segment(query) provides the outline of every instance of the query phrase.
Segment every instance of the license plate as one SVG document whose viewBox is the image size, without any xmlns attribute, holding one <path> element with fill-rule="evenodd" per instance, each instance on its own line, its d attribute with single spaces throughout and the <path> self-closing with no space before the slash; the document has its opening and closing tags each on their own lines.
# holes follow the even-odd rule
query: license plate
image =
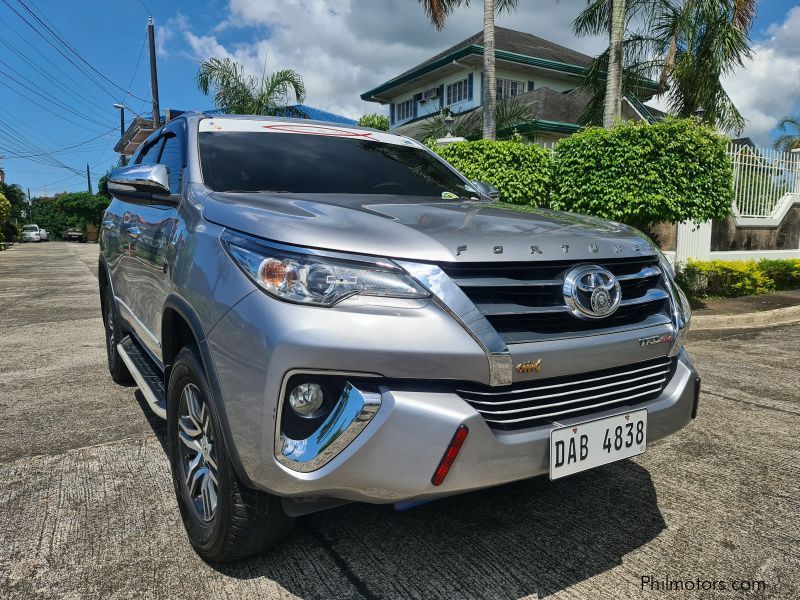
<svg viewBox="0 0 800 600">
<path fill-rule="evenodd" d="M 550 434 L 550 479 L 553 480 L 589 469 L 644 453 L 646 449 L 647 425 L 647 409 L 632 412 L 552 430 Z"/>
</svg>

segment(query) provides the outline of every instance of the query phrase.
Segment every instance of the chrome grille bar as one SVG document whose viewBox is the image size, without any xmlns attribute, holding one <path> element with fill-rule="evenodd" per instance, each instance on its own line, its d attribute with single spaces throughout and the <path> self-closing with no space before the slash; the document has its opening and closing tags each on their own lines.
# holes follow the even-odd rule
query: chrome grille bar
<svg viewBox="0 0 800 600">
<path fill-rule="evenodd" d="M 663 357 L 597 372 L 564 376 L 541 380 L 540 384 L 528 382 L 507 386 L 501 390 L 494 390 L 477 384 L 457 386 L 455 391 L 481 415 L 491 427 L 502 429 L 516 429 L 549 423 L 564 415 L 588 414 L 600 408 L 625 405 L 657 397 L 663 391 L 676 360 Z"/>
<path fill-rule="evenodd" d="M 665 381 L 667 371 L 666 369 L 659 372 L 630 379 L 589 387 L 557 393 L 498 402 L 475 400 L 468 400 L 473 404 L 479 404 L 493 406 L 503 406 L 525 402 L 536 402 L 547 399 L 568 396 L 583 392 L 622 386 L 642 381 L 650 380 L 660 377 L 659 382 Z M 581 398 L 573 400 L 565 400 L 563 404 L 581 401 Z M 548 405 L 553 406 L 558 404 Z"/>
<path fill-rule="evenodd" d="M 624 377 L 639 373 L 670 366 L 670 360 L 666 360 L 661 363 L 608 375 L 583 379 L 578 382 L 573 382 L 545 385 L 511 391 L 498 391 L 484 392 L 461 389 L 455 390 L 461 394 L 465 394 L 487 396 L 505 396 L 509 394 L 514 394 L 534 392 L 539 390 L 550 389 L 587 383 L 604 380 L 611 378 Z"/>
<path fill-rule="evenodd" d="M 545 419 L 550 419 L 572 413 L 582 411 L 589 411 L 614 404 L 624 404 L 636 399 L 651 395 L 653 391 L 646 391 L 636 394 L 627 396 L 623 398 L 608 401 L 568 410 L 552 412 L 551 413 L 515 419 L 503 420 L 485 419 L 488 423 L 503 424 L 514 424 Z"/>
</svg>

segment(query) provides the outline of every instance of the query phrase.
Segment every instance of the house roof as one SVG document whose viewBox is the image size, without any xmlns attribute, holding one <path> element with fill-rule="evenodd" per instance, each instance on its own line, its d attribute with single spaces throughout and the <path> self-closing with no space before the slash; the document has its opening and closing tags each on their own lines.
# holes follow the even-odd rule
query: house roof
<svg viewBox="0 0 800 600">
<path fill-rule="evenodd" d="M 584 67 L 589 66 L 594 58 L 531 34 L 500 27 L 495 27 L 495 49 L 522 55 L 540 58 L 565 64 L 576 65 Z M 401 78 L 417 71 L 457 51 L 474 45 L 483 48 L 483 32 L 481 31 L 397 76 Z"/>
<path fill-rule="evenodd" d="M 303 104 L 298 104 L 288 108 L 285 115 L 276 115 L 279 116 L 296 116 L 297 111 L 301 113 L 308 119 L 319 121 L 329 122 L 346 125 L 356 125 L 357 121 L 353 119 Z"/>
<path fill-rule="evenodd" d="M 495 27 L 495 56 L 498 61 L 505 61 L 574 76 L 582 76 L 593 61 L 593 57 L 531 34 L 500 27 Z M 401 86 L 439 69 L 453 68 L 454 61 L 475 61 L 477 56 L 483 56 L 483 33 L 479 32 L 408 70 L 375 88 L 362 94 L 361 99 L 367 101 L 388 102 L 380 96 L 388 91 Z M 646 81 L 643 87 L 657 89 L 657 82 Z"/>
</svg>

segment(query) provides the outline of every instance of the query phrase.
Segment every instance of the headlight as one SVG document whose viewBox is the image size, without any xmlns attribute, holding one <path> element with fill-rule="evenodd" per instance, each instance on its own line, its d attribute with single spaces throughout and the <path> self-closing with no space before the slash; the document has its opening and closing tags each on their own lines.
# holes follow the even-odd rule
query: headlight
<svg viewBox="0 0 800 600">
<path fill-rule="evenodd" d="M 670 300 L 672 311 L 672 317 L 676 332 L 671 351 L 670 356 L 677 354 L 685 343 L 688 333 L 691 320 L 691 309 L 689 301 L 682 290 L 676 282 L 676 273 L 674 268 L 667 258 L 661 251 L 656 248 L 659 258 L 660 266 L 665 276 L 664 278 L 666 286 L 670 295 Z"/>
<path fill-rule="evenodd" d="M 401 298 L 424 298 L 429 296 L 428 292 L 403 270 L 388 261 L 364 262 L 302 253 L 278 248 L 226 233 L 223 237 L 223 243 L 236 264 L 263 290 L 279 299 L 302 304 L 330 307 L 350 296 L 361 295 Z"/>
</svg>

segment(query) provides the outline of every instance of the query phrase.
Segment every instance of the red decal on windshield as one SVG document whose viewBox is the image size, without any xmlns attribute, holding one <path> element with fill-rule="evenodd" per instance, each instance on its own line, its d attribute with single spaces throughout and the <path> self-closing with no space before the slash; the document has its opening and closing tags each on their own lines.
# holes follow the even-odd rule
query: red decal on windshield
<svg viewBox="0 0 800 600">
<path fill-rule="evenodd" d="M 306 126 L 301 124 L 273 124 L 261 126 L 264 128 L 275 131 L 289 133 L 297 134 L 316 135 L 334 137 L 352 137 L 373 139 L 371 132 L 349 131 L 337 128 L 315 125 Z"/>
</svg>

